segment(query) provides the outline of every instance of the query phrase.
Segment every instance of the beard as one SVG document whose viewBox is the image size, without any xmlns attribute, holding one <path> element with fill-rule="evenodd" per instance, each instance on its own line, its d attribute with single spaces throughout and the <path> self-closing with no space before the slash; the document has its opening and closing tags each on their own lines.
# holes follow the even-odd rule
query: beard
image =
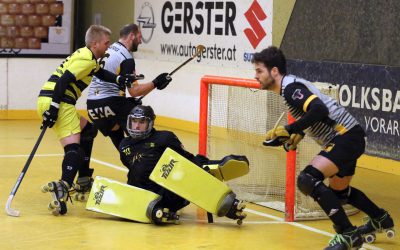
<svg viewBox="0 0 400 250">
<path fill-rule="evenodd" d="M 261 84 L 261 88 L 264 90 L 268 90 L 272 88 L 275 84 L 275 80 L 270 76 L 268 76 L 268 78 L 264 80 Z"/>
<path fill-rule="evenodd" d="M 138 44 L 134 42 L 133 42 L 131 46 L 130 51 L 135 52 L 138 50 L 138 45 L 140 44 Z"/>
</svg>

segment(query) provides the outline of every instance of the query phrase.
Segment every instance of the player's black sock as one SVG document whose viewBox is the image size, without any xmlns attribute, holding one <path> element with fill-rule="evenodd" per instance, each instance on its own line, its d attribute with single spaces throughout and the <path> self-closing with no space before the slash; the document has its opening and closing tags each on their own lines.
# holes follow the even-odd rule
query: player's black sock
<svg viewBox="0 0 400 250">
<path fill-rule="evenodd" d="M 64 147 L 64 151 L 65 153 L 64 158 L 62 164 L 62 175 L 61 179 L 65 181 L 71 186 L 77 173 L 80 168 L 81 164 L 82 165 L 84 153 L 82 149 L 79 144 L 73 143 L 74 144 L 69 144 Z"/>
<path fill-rule="evenodd" d="M 80 169 L 79 170 L 79 177 L 84 177 L 91 176 L 93 170 L 89 169 L 91 155 L 93 146 L 94 138 L 96 137 L 97 133 L 97 129 L 89 122 L 88 121 L 86 125 L 83 129 L 81 133 L 80 145 L 84 152 L 84 160 L 82 165 Z"/>
<path fill-rule="evenodd" d="M 120 127 L 118 130 L 112 131 L 109 133 L 109 137 L 110 137 L 113 143 L 117 150 L 119 147 L 119 145 L 124 138 L 124 132 L 122 128 Z"/>
<path fill-rule="evenodd" d="M 361 191 L 353 187 L 349 187 L 350 189 L 348 200 L 348 203 L 352 205 L 358 209 L 362 211 L 372 218 L 376 218 L 381 217 L 384 213 L 384 211 L 382 210 L 374 203 Z"/>
<path fill-rule="evenodd" d="M 353 227 L 353 226 L 346 215 L 342 206 L 339 200 L 332 190 L 323 183 L 318 185 L 315 191 L 317 196 L 316 201 L 324 211 L 329 217 L 334 224 L 336 229 L 340 229 L 338 233 L 347 229 Z"/>
</svg>

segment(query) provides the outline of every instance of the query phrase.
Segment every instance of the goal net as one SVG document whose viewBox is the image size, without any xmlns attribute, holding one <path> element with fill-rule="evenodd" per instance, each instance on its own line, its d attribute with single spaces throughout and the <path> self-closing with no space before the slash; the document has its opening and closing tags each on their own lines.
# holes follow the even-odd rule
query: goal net
<svg viewBox="0 0 400 250">
<path fill-rule="evenodd" d="M 304 196 L 296 187 L 296 177 L 303 168 L 308 165 L 311 160 L 320 150 L 320 146 L 306 136 L 298 146 L 296 151 L 285 152 L 283 147 L 266 147 L 262 145 L 267 131 L 272 128 L 283 112 L 287 112 L 282 97 L 269 91 L 260 91 L 258 82 L 254 80 L 237 78 L 214 76 L 205 76 L 201 79 L 200 108 L 199 146 L 199 153 L 206 155 L 211 159 L 219 159 L 229 154 L 247 155 L 250 163 L 250 171 L 247 175 L 229 182 L 230 187 L 235 191 L 239 198 L 284 212 L 286 221 L 318 219 L 327 218 L 324 212 L 312 198 Z M 324 83 L 315 83 L 322 92 L 337 99 L 339 89 L 335 86 Z M 358 212 L 355 208 L 345 205 L 346 214 L 352 214 Z M 294 119 L 289 115 L 285 115 L 280 125 L 288 124 L 288 119 Z"/>
</svg>

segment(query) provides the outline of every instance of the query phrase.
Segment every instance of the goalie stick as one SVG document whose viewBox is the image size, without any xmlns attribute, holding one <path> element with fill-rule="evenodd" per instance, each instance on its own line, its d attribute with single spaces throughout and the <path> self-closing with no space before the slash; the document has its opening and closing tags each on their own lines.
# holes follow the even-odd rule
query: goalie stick
<svg viewBox="0 0 400 250">
<path fill-rule="evenodd" d="M 38 138 L 34 147 L 31 153 L 28 158 L 28 159 L 15 184 L 12 190 L 6 203 L 5 209 L 6 213 L 10 216 L 19 217 L 20 213 L 20 211 L 12 209 L 11 206 L 12 201 L 15 196 L 18 189 L 27 171 L 41 141 L 44 135 L 47 128 L 45 125 L 42 129 L 41 133 Z"/>
<path fill-rule="evenodd" d="M 269 140 L 264 141 L 263 144 L 265 146 L 280 146 L 284 144 L 288 139 L 288 137 L 284 137 L 280 136 L 281 137 L 276 137 Z M 276 122 L 273 128 L 275 130 L 278 126 L 282 119 L 283 119 L 285 112 L 283 112 L 280 116 L 278 120 Z"/>
</svg>

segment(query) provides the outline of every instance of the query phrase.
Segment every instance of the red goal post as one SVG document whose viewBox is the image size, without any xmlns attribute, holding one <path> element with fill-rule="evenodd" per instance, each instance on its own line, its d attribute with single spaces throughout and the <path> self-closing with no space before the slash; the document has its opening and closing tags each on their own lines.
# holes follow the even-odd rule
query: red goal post
<svg viewBox="0 0 400 250">
<path fill-rule="evenodd" d="M 262 142 L 268 129 L 272 128 L 282 112 L 287 110 L 281 97 L 269 91 L 260 91 L 260 85 L 256 80 L 251 79 L 206 75 L 201 78 L 200 89 L 199 136 L 199 154 L 205 155 L 215 160 L 229 154 L 239 154 L 246 155 L 250 162 L 250 174 L 228 183 L 240 198 L 284 212 L 286 221 L 305 220 L 326 218 L 325 214 L 312 199 L 301 194 L 296 187 L 296 176 L 306 165 L 319 150 L 319 146 L 309 139 L 305 138 L 296 151 L 285 152 L 282 148 L 270 148 L 262 146 Z M 289 114 L 280 124 L 292 123 L 294 120 Z M 345 209 L 348 214 L 355 213 L 354 209 Z"/>
</svg>

